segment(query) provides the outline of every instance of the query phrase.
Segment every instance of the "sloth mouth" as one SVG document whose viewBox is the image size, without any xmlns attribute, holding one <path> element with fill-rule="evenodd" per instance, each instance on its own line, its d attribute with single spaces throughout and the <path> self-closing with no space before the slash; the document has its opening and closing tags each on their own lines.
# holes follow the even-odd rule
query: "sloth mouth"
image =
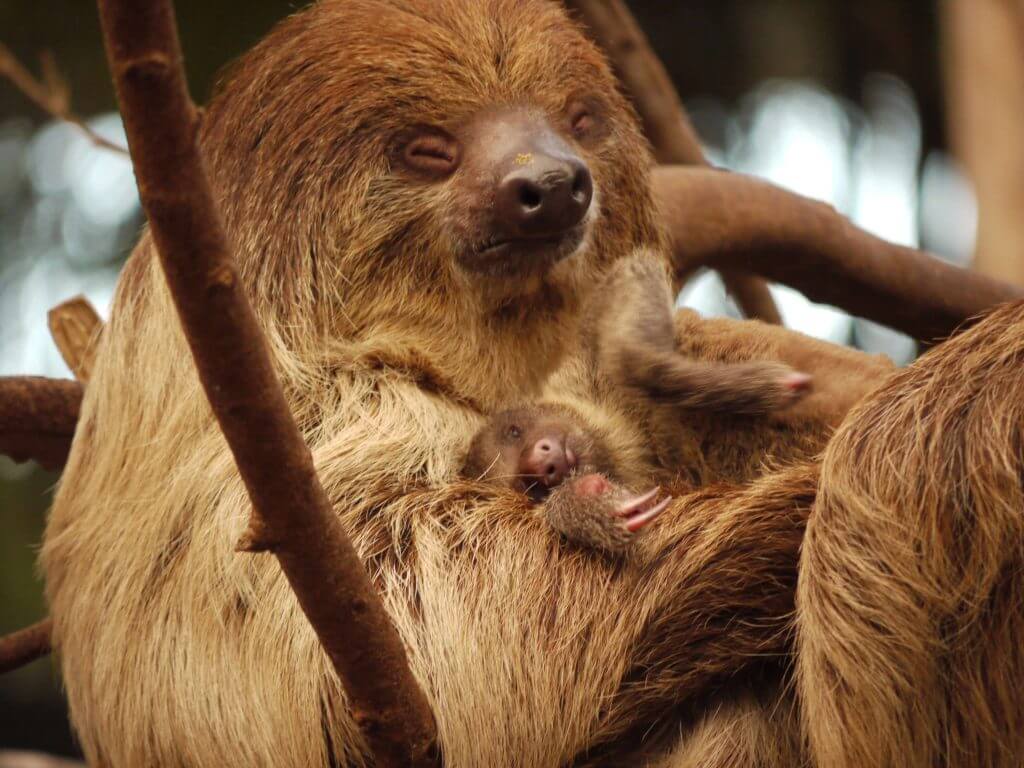
<svg viewBox="0 0 1024 768">
<path fill-rule="evenodd" d="M 494 235 L 473 248 L 460 259 L 464 267 L 473 272 L 490 275 L 512 275 L 545 271 L 574 253 L 583 241 L 586 229 L 582 223 L 570 229 L 552 236 L 527 238 L 514 238 Z"/>
</svg>

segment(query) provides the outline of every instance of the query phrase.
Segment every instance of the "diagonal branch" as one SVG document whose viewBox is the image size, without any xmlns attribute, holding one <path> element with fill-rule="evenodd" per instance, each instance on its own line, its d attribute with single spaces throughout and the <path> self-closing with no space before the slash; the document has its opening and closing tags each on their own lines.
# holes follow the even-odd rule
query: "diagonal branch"
<svg viewBox="0 0 1024 768">
<path fill-rule="evenodd" d="M 26 665 L 50 653 L 51 647 L 52 620 L 45 619 L 24 629 L 0 637 L 0 675 Z"/>
<path fill-rule="evenodd" d="M 642 30 L 623 0 L 567 0 L 566 4 L 577 12 L 594 38 L 608 53 L 621 80 L 631 95 L 658 163 L 708 166 L 700 142 L 666 70 L 654 52 Z M 765 281 L 737 270 L 719 269 L 726 287 L 746 316 L 781 325 L 781 317 Z"/>
<path fill-rule="evenodd" d="M 378 766 L 436 766 L 438 762 L 435 724 L 427 700 L 410 671 L 402 642 L 319 481 L 309 451 L 296 426 L 275 373 L 260 325 L 241 284 L 197 146 L 198 116 L 187 90 L 171 0 L 98 0 L 108 57 L 124 119 L 142 200 L 164 272 L 207 397 L 229 445 L 269 543 L 340 678 Z"/>
<path fill-rule="evenodd" d="M 82 388 L 79 383 L 71 380 L 36 377 L 0 377 L 0 452 L 19 462 L 34 460 L 48 470 L 59 470 L 64 466 L 69 452 L 77 421 L 82 397 Z"/>
<path fill-rule="evenodd" d="M 668 74 L 633 15 L 622 0 L 566 0 L 566 5 L 577 13 L 596 42 L 607 52 L 620 79 L 627 89 L 636 107 L 646 135 L 651 143 L 657 162 L 665 164 L 707 165 L 699 139 L 686 113 Z"/>
<path fill-rule="evenodd" d="M 1024 297 L 1024 290 L 951 265 L 925 252 L 888 243 L 860 229 L 830 207 L 750 177 L 714 170 L 676 166 L 657 168 L 654 177 L 655 194 L 674 242 L 674 264 L 678 272 L 686 273 L 699 266 L 740 268 L 795 287 L 812 299 L 885 324 L 927 342 L 949 336 L 966 321 L 997 304 Z"/>
</svg>

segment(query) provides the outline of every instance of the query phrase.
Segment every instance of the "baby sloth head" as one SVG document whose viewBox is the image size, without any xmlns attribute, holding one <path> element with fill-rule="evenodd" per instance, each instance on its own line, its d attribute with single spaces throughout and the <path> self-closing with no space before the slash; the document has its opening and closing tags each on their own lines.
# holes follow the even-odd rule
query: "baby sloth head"
<svg viewBox="0 0 1024 768">
<path fill-rule="evenodd" d="M 515 408 L 495 414 L 474 437 L 468 450 L 462 473 L 464 477 L 494 483 L 526 494 L 538 502 L 571 475 L 595 472 L 614 474 L 608 450 L 597 434 L 585 421 L 581 415 L 568 407 L 549 404 L 540 404 Z"/>
</svg>

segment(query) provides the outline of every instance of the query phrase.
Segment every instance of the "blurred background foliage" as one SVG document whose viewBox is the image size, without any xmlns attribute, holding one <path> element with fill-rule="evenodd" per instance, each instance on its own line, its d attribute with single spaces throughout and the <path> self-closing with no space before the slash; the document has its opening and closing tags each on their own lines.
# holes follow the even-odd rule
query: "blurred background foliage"
<svg viewBox="0 0 1024 768">
<path fill-rule="evenodd" d="M 957 263 L 968 263 L 975 243 L 976 197 L 949 152 L 940 5 L 933 0 L 633 0 L 630 4 L 664 61 L 716 163 L 763 176 L 799 192 L 828 201 L 864 227 L 893 241 L 925 247 Z M 83 291 L 105 316 L 117 273 L 142 224 L 127 157 L 94 146 L 76 128 L 49 120 L 8 82 L 0 80 L 0 374 L 69 375 L 46 333 L 45 310 Z M 40 51 L 51 50 L 70 86 L 73 107 L 103 137 L 124 143 L 105 64 L 94 3 L 62 0 L 0 3 L 0 41 L 35 72 Z M 17 466 L 0 456 L 0 633 L 23 626 L 45 614 L 34 560 L 55 477 L 31 465 Z M 207 99 L 220 68 L 255 42 L 278 20 L 302 5 L 278 0 L 176 0 L 191 89 L 197 101 Z M 56 674 L 46 659 L 0 679 L 0 747 L 74 753 Z M 887 354 L 904 364 L 917 353 L 911 340 L 827 307 L 813 305 L 789 290 L 775 293 L 787 325 L 821 337 Z M 714 275 L 703 275 L 688 287 L 683 301 L 707 313 L 735 313 Z"/>
</svg>

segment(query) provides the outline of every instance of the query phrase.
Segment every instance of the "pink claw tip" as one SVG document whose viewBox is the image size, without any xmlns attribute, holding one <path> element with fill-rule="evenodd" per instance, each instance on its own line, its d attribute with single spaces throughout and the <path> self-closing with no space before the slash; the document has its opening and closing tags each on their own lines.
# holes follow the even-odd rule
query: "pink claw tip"
<svg viewBox="0 0 1024 768">
<path fill-rule="evenodd" d="M 626 523 L 626 528 L 631 532 L 635 532 L 641 529 L 658 517 L 667 507 L 672 497 L 667 497 L 660 502 L 646 511 L 635 515 L 629 518 Z"/>
<path fill-rule="evenodd" d="M 641 495 L 629 498 L 622 503 L 617 510 L 616 514 L 621 517 L 628 517 L 638 512 L 644 511 L 655 499 L 660 491 L 660 487 L 656 487 L 651 490 Z"/>
</svg>

